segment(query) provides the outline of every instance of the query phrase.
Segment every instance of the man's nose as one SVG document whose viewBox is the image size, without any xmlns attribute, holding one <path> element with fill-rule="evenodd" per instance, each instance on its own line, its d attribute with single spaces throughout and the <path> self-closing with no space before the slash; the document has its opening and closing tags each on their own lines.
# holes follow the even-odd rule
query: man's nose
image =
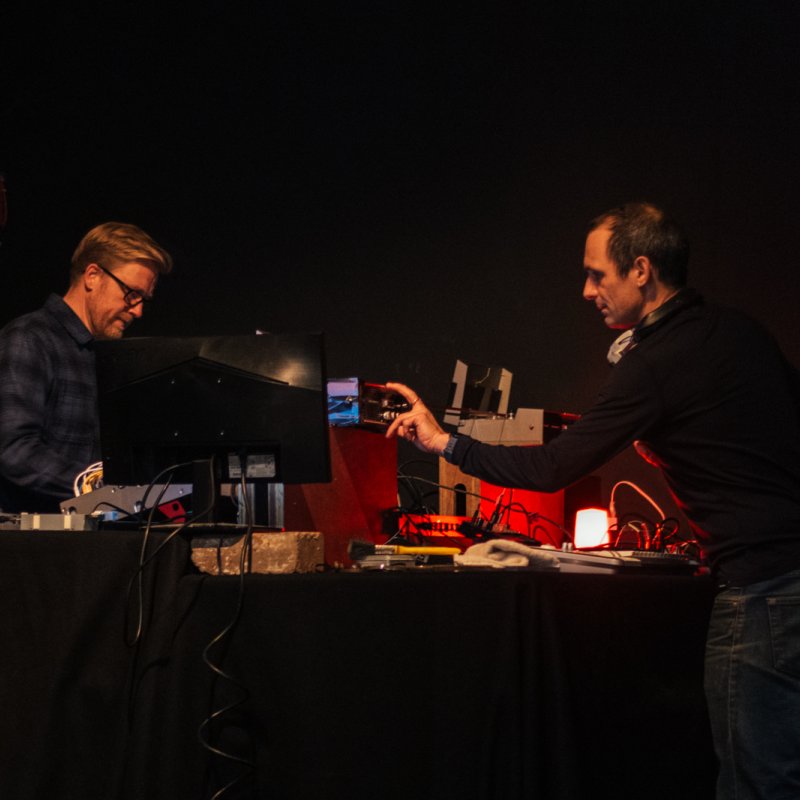
<svg viewBox="0 0 800 800">
<path fill-rule="evenodd" d="M 583 289 L 583 298 L 588 301 L 597 298 L 597 292 L 596 287 L 593 282 L 590 278 L 586 278 Z"/>
<path fill-rule="evenodd" d="M 137 318 L 142 318 L 144 303 L 139 303 L 138 305 L 132 306 L 128 309 L 131 315 Z"/>
</svg>

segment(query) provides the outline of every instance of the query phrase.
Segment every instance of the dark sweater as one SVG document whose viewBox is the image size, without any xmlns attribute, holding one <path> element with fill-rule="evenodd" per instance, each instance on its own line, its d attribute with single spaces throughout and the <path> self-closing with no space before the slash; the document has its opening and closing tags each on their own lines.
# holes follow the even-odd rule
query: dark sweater
<svg viewBox="0 0 800 800">
<path fill-rule="evenodd" d="M 499 485 L 543 491 L 559 490 L 601 466 L 637 439 L 645 441 L 661 463 L 666 480 L 712 565 L 724 579 L 736 584 L 752 583 L 800 567 L 800 377 L 764 329 L 740 312 L 695 302 L 656 324 L 616 366 L 593 407 L 577 422 L 551 442 L 540 447 L 496 447 L 459 436 L 451 460 L 465 472 Z"/>
</svg>

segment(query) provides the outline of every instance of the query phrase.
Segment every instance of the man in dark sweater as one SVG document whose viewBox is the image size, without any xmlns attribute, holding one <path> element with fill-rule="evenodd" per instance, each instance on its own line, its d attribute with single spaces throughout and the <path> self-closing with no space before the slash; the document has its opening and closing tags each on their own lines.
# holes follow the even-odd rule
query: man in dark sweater
<svg viewBox="0 0 800 800">
<path fill-rule="evenodd" d="M 608 461 L 631 443 L 661 468 L 720 582 L 706 647 L 706 691 L 720 768 L 717 798 L 772 800 L 800 797 L 800 424 L 800 373 L 787 362 L 767 331 L 741 313 L 709 305 L 686 285 L 688 245 L 679 227 L 659 209 L 649 204 L 631 204 L 606 212 L 592 222 L 586 241 L 584 298 L 595 303 L 608 327 L 632 332 L 594 406 L 558 437 L 542 447 L 497 447 L 445 432 L 411 388 L 389 383 L 412 404 L 412 410 L 397 418 L 386 435 L 401 435 L 424 451 L 440 454 L 463 471 L 499 485 L 545 491 L 561 489 Z"/>
</svg>

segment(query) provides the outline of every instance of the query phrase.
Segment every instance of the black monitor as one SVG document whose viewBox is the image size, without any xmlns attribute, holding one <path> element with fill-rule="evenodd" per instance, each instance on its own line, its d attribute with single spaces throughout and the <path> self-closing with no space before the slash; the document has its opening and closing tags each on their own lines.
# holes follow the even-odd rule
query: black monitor
<svg viewBox="0 0 800 800">
<path fill-rule="evenodd" d="M 243 463 L 247 481 L 293 484 L 330 481 L 327 397 L 323 338 L 321 334 L 257 334 L 249 335 L 189 337 L 148 337 L 96 342 L 99 423 L 105 485 L 147 485 L 172 464 L 214 461 L 217 481 L 239 482 Z"/>
</svg>

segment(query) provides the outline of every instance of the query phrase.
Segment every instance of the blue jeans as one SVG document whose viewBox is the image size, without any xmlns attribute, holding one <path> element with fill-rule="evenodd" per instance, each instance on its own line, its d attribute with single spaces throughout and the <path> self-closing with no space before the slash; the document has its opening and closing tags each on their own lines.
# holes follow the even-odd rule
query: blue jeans
<svg viewBox="0 0 800 800">
<path fill-rule="evenodd" d="M 715 600 L 706 644 L 705 687 L 715 748 L 720 766 L 717 788 L 717 800 L 798 800 L 800 796 L 800 570 L 744 587 L 727 588 Z"/>
</svg>

